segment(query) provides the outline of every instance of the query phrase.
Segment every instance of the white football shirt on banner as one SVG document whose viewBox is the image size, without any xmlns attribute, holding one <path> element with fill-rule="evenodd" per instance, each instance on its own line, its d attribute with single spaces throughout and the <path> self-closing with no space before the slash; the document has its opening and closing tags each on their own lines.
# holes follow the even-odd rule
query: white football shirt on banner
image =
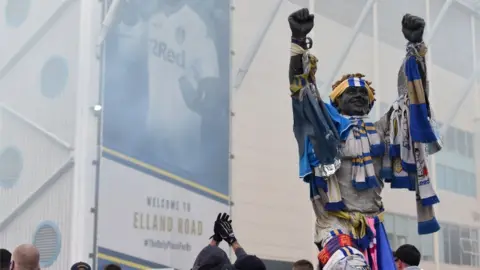
<svg viewBox="0 0 480 270">
<path fill-rule="evenodd" d="M 148 31 L 149 47 L 148 63 L 149 71 L 149 109 L 147 123 L 149 131 L 154 138 L 168 154 L 169 162 L 178 164 L 190 160 L 198 160 L 198 157 L 191 156 L 196 154 L 200 155 L 200 132 L 201 118 L 199 114 L 189 109 L 186 104 L 179 85 L 179 79 L 186 76 L 195 88 L 200 80 L 207 77 L 218 77 L 218 67 L 216 47 L 211 38 L 207 36 L 207 26 L 197 13 L 192 10 L 187 4 L 174 13 L 169 15 L 164 14 L 161 10 L 150 18 Z"/>
</svg>

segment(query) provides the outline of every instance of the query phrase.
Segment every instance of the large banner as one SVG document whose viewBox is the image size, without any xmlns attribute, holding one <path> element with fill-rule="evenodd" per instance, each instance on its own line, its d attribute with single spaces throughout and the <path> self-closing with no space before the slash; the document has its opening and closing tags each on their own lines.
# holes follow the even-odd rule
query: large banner
<svg viewBox="0 0 480 270">
<path fill-rule="evenodd" d="M 99 216 L 99 232 L 100 258 L 102 262 L 112 261 L 123 265 L 125 269 L 173 267 L 179 269 L 190 269 L 196 255 L 206 245 L 213 229 L 213 222 L 218 212 L 228 211 L 229 187 L 229 112 L 230 38 L 230 0 L 131 0 L 122 2 L 117 12 L 116 20 L 106 42 L 104 89 L 103 157 L 101 174 Z"/>
</svg>

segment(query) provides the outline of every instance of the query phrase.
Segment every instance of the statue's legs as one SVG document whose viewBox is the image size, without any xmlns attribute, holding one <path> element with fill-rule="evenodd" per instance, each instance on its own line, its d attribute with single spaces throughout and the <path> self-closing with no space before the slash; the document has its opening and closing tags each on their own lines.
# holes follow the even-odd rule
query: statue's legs
<svg viewBox="0 0 480 270">
<path fill-rule="evenodd" d="M 323 270 L 348 269 L 347 265 L 350 265 L 354 267 L 361 266 L 367 266 L 368 264 L 364 257 L 363 253 L 355 246 L 355 241 L 351 235 L 350 231 L 351 226 L 347 220 L 331 215 L 324 211 L 314 207 L 317 217 L 315 225 L 315 230 L 314 241 L 320 249 L 320 252 L 318 256 L 319 262 Z"/>
<path fill-rule="evenodd" d="M 392 253 L 388 240 L 387 235 L 382 223 L 382 214 L 375 216 L 370 216 L 343 212 L 333 213 L 326 212 L 314 207 L 317 217 L 315 228 L 315 242 L 320 249 L 319 258 L 320 265 L 322 265 L 324 270 L 339 269 L 358 269 L 363 266 L 368 267 L 373 270 L 384 269 L 386 270 L 395 269 Z"/>
</svg>

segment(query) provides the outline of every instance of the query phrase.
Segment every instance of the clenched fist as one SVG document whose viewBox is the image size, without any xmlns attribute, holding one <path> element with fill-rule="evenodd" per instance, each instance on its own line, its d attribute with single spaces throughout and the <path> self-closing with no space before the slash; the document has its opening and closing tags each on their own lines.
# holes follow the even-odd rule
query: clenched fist
<svg viewBox="0 0 480 270">
<path fill-rule="evenodd" d="M 314 15 L 310 13 L 308 9 L 307 8 L 303 8 L 293 13 L 288 17 L 288 21 L 292 32 L 292 37 L 295 38 L 301 39 L 306 37 L 307 35 L 312 29 L 314 25 Z"/>
</svg>

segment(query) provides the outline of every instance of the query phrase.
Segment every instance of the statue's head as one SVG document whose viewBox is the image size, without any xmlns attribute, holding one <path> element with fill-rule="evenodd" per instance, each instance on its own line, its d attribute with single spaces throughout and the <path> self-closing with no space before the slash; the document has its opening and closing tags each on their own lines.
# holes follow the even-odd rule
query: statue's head
<svg viewBox="0 0 480 270">
<path fill-rule="evenodd" d="M 332 86 L 332 93 L 329 95 L 333 106 L 335 106 L 340 113 L 349 116 L 362 116 L 368 114 L 373 106 L 375 101 L 375 91 L 371 86 L 371 82 L 364 80 L 365 75 L 357 73 L 358 74 L 349 74 L 343 75 L 341 79 Z"/>
</svg>

